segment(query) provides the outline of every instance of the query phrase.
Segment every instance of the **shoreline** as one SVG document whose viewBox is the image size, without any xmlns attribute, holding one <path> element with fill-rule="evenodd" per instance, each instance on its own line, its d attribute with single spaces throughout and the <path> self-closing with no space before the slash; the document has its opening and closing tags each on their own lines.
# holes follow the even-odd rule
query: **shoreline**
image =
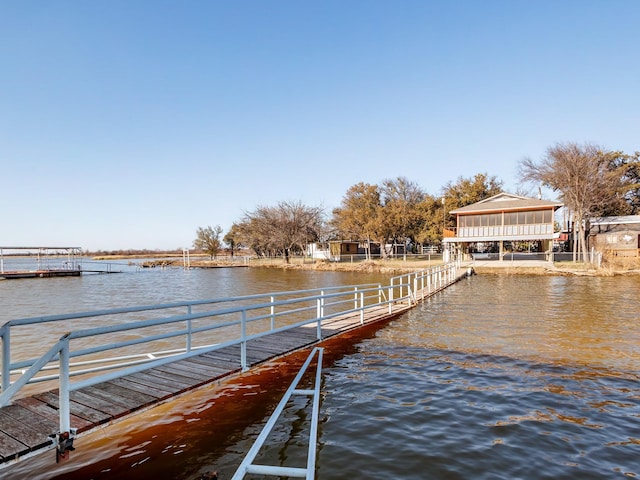
<svg viewBox="0 0 640 480">
<path fill-rule="evenodd" d="M 321 271 L 333 271 L 394 274 L 401 274 L 414 272 L 441 265 L 443 262 L 419 260 L 414 261 L 392 260 L 367 260 L 355 262 L 329 262 L 295 258 L 288 264 L 281 261 L 253 259 L 247 263 L 242 264 L 221 259 L 213 260 L 191 260 L 190 268 L 230 268 L 235 267 L 291 269 Z M 475 274 L 486 275 L 525 275 L 578 276 L 604 277 L 615 276 L 633 276 L 640 275 L 640 268 L 617 268 L 610 266 L 596 268 L 590 265 L 568 262 L 552 263 L 540 261 L 524 260 L 507 262 L 483 262 L 471 261 L 462 263 L 462 268 L 472 268 Z M 183 262 L 174 255 L 156 255 L 154 260 L 142 265 L 148 267 L 157 266 L 183 266 Z M 94 260 L 106 260 L 144 258 L 139 256 L 116 255 L 93 257 Z"/>
</svg>

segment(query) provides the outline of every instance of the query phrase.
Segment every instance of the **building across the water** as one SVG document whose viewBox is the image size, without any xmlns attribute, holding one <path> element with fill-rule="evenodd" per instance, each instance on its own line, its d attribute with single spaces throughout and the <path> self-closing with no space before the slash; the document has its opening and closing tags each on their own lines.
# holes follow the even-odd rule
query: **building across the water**
<svg viewBox="0 0 640 480">
<path fill-rule="evenodd" d="M 522 259 L 531 258 L 553 261 L 553 243 L 560 235 L 555 230 L 554 212 L 564 205 L 559 202 L 526 197 L 505 193 L 501 193 L 484 200 L 449 212 L 457 217 L 455 230 L 444 230 L 445 257 L 461 255 L 463 259 L 480 258 L 503 260 L 508 253 L 513 258 L 517 253 Z"/>
<path fill-rule="evenodd" d="M 589 246 L 600 252 L 617 257 L 640 257 L 640 215 L 629 215 L 625 216 L 614 216 L 594 218 L 590 221 L 589 242 Z"/>
<path fill-rule="evenodd" d="M 307 255 L 308 255 L 315 259 L 334 261 L 339 262 L 343 255 L 357 255 L 362 252 L 359 249 L 359 242 L 355 241 L 340 240 L 323 243 L 318 242 L 309 244 L 307 247 Z"/>
</svg>

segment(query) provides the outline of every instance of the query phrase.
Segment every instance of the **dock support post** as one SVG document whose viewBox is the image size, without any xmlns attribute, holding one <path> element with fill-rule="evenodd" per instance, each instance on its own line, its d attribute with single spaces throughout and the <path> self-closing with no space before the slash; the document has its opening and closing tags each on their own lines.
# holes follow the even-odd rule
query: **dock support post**
<svg viewBox="0 0 640 480">
<path fill-rule="evenodd" d="M 316 327 L 316 337 L 318 341 L 322 340 L 322 322 L 321 317 L 318 316 Z"/>
<path fill-rule="evenodd" d="M 187 334 L 186 351 L 190 353 L 192 346 L 192 320 L 188 318 L 187 323 Z M 189 317 L 192 313 L 192 306 L 188 304 L 187 311 Z"/>
<path fill-rule="evenodd" d="M 1 371 L 2 379 L 1 378 L 2 385 L 2 392 L 4 392 L 9 388 L 10 384 L 10 364 L 11 360 L 10 349 L 10 328 L 2 327 L 2 332 L 1 330 L 0 336 L 2 340 L 2 373 Z"/>
<path fill-rule="evenodd" d="M 275 300 L 274 296 L 270 296 L 271 307 L 270 308 L 270 316 L 271 314 L 270 321 L 270 329 L 273 330 L 275 329 L 275 306 L 274 304 Z"/>
<path fill-rule="evenodd" d="M 321 296 L 317 300 L 317 339 L 320 340 L 322 339 L 322 320 L 324 316 L 324 291 L 321 291 Z"/>
<path fill-rule="evenodd" d="M 183 269 L 185 270 L 189 270 L 190 268 L 190 254 L 189 249 L 187 249 L 183 248 Z"/>
<path fill-rule="evenodd" d="M 60 379 L 59 402 L 59 424 L 60 432 L 70 432 L 70 389 L 69 366 L 69 361 L 70 357 L 69 352 L 69 333 L 62 338 L 62 347 L 59 353 L 59 371 Z"/>
<path fill-rule="evenodd" d="M 241 327 L 241 365 L 242 371 L 246 371 L 248 369 L 247 364 L 247 351 L 246 328 L 246 310 L 242 310 Z"/>
</svg>

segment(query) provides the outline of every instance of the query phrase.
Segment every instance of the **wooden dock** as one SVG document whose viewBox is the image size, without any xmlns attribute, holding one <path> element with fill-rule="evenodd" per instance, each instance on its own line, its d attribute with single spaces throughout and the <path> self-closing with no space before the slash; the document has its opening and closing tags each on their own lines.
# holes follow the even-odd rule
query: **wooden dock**
<svg viewBox="0 0 640 480">
<path fill-rule="evenodd" d="M 208 349 L 202 353 L 166 362 L 157 362 L 145 370 L 104 381 L 70 391 L 68 409 L 62 408 L 65 419 L 69 418 L 72 436 L 83 434 L 159 404 L 164 403 L 184 393 L 211 383 L 228 381 L 243 372 L 241 343 L 230 343 L 216 350 Z M 245 371 L 273 360 L 323 342 L 343 333 L 397 317 L 431 296 L 468 275 L 452 268 L 448 277 L 439 270 L 429 275 L 439 275 L 440 281 L 423 283 L 419 288 L 417 277 L 413 280 L 415 287 L 410 297 L 402 296 L 402 286 L 397 300 L 381 301 L 366 308 L 355 308 L 325 318 L 321 310 L 321 300 L 317 298 L 321 336 L 318 335 L 318 320 L 312 320 L 308 323 L 300 322 L 299 326 L 279 330 L 269 334 L 246 339 Z M 61 422 L 59 393 L 57 389 L 13 399 L 11 404 L 0 408 L 0 468 L 49 450 L 66 453 L 64 437 L 58 435 Z M 349 295 L 354 295 L 350 289 L 334 295 Z M 364 301 L 360 290 L 360 302 Z"/>
<path fill-rule="evenodd" d="M 59 246 L 55 247 L 39 246 L 0 246 L 0 280 L 7 279 L 42 278 L 77 276 L 81 275 L 81 270 L 76 263 L 76 257 L 81 253 L 81 248 L 77 247 Z M 6 256 L 7 259 L 14 257 L 32 259 L 37 264 L 35 269 L 5 270 L 5 253 L 6 252 L 12 252 L 12 254 Z M 46 262 L 52 258 L 57 259 L 61 257 L 66 258 L 65 265 L 53 267 L 51 265 L 41 264 L 41 262 Z"/>
<path fill-rule="evenodd" d="M 0 273 L 0 279 L 10 280 L 11 279 L 40 278 L 66 277 L 71 276 L 77 277 L 82 274 L 82 270 L 54 269 L 49 269 L 43 270 L 8 271 Z"/>
<path fill-rule="evenodd" d="M 102 383 L 94 386 L 71 392 L 71 425 L 80 435 L 152 406 L 169 401 L 173 397 L 205 385 L 234 377 L 242 371 L 240 363 L 240 345 L 233 345 L 218 350 Z M 59 431 L 59 408 L 58 389 L 16 399 L 11 405 L 0 408 L 0 467 L 42 452 L 56 449 L 52 435 Z M 316 326 L 302 326 L 273 335 L 250 340 L 247 345 L 247 364 L 252 367 L 318 343 Z M 360 314 L 356 313 L 323 321 L 321 329 L 323 340 L 362 326 Z M 395 306 L 392 315 L 387 307 L 381 307 L 365 312 L 364 325 L 391 319 L 403 313 L 410 308 L 407 304 Z"/>
<path fill-rule="evenodd" d="M 104 274 L 123 273 L 119 270 L 108 270 L 86 269 L 44 269 L 40 270 L 32 270 L 6 271 L 0 272 L 0 280 L 9 280 L 35 278 L 46 278 L 69 277 L 79 277 L 83 274 L 87 273 L 94 274 Z"/>
</svg>

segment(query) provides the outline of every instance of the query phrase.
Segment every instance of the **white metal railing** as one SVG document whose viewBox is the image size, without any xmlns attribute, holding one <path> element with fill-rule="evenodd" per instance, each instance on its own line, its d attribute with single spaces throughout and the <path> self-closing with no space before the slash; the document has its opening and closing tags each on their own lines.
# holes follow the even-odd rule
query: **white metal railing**
<svg viewBox="0 0 640 480">
<path fill-rule="evenodd" d="M 8 405 L 13 397 L 28 384 L 57 380 L 60 400 L 60 431 L 70 431 L 69 406 L 70 392 L 116 378 L 233 345 L 240 345 L 239 368 L 248 369 L 246 353 L 248 341 L 305 325 L 315 325 L 317 341 L 322 339 L 322 322 L 346 314 L 359 315 L 362 324 L 367 310 L 384 307 L 391 313 L 399 306 L 409 306 L 456 280 L 459 264 L 450 264 L 391 278 L 389 286 L 370 284 L 252 295 L 246 296 L 122 308 L 10 320 L 0 328 L 0 337 L 2 341 L 0 407 Z M 88 318 L 95 327 L 70 331 L 61 337 L 39 358 L 12 360 L 12 333 L 17 329 Z M 166 349 L 166 343 L 181 339 L 181 344 Z M 157 342 L 164 342 L 165 348 L 158 349 Z M 72 384 L 71 377 L 83 376 Z M 106 324 L 99 325 L 101 317 Z M 135 321 L 128 320 L 134 314 Z"/>
<path fill-rule="evenodd" d="M 302 478 L 312 480 L 315 475 L 315 464 L 320 394 L 323 348 L 315 347 L 312 351 L 285 393 L 282 398 L 233 476 L 231 480 L 241 480 L 248 474 L 255 474 L 273 476 L 282 476 Z M 293 395 L 312 396 L 312 413 L 310 426 L 307 459 L 306 468 L 258 464 L 253 463 L 285 408 Z M 317 361 L 313 389 L 299 389 L 299 385 L 305 374 L 311 362 L 317 354 Z"/>
<path fill-rule="evenodd" d="M 98 354 L 103 352 L 175 337 L 185 336 L 185 348 L 166 351 L 150 352 L 78 362 L 71 366 L 76 366 L 101 363 L 106 364 L 126 360 L 125 364 L 117 363 L 115 367 L 137 363 L 147 357 L 147 362 L 155 358 L 193 350 L 193 337 L 200 333 L 241 324 L 239 319 L 216 323 L 194 328 L 194 320 L 227 317 L 234 315 L 238 316 L 247 311 L 258 312 L 252 317 L 247 316 L 247 322 L 254 322 L 268 318 L 271 331 L 276 330 L 276 320 L 296 314 L 300 317 L 307 311 L 316 311 L 316 305 L 320 306 L 317 317 L 329 318 L 333 315 L 348 313 L 348 309 L 335 310 L 342 304 L 346 304 L 352 292 L 359 288 L 368 295 L 361 298 L 360 308 L 382 303 L 386 297 L 385 287 L 374 284 L 357 286 L 345 286 L 287 292 L 282 292 L 216 299 L 130 307 L 11 320 L 0 327 L 0 337 L 2 341 L 2 393 L 8 389 L 11 373 L 18 374 L 23 373 L 37 361 L 33 359 L 11 362 L 11 332 L 19 327 L 28 327 L 39 324 L 54 323 L 87 318 L 93 320 L 99 317 L 109 317 L 108 325 L 90 329 L 74 331 L 69 334 L 71 339 L 89 338 L 107 334 L 170 324 L 184 324 L 183 329 L 135 339 L 80 349 L 72 353 L 71 358 Z M 185 314 L 125 323 L 117 319 L 133 313 L 150 314 L 155 311 L 166 312 L 186 308 Z M 217 310 L 194 312 L 196 306 L 221 306 Z M 29 378 L 29 383 L 51 380 L 52 376 Z M 42 367 L 42 371 L 57 369 L 57 365 Z M 92 373 L 86 370 L 75 371 L 75 375 Z M 210 345 L 200 345 L 201 349 Z M 138 360 L 131 360 L 137 356 Z"/>
</svg>

